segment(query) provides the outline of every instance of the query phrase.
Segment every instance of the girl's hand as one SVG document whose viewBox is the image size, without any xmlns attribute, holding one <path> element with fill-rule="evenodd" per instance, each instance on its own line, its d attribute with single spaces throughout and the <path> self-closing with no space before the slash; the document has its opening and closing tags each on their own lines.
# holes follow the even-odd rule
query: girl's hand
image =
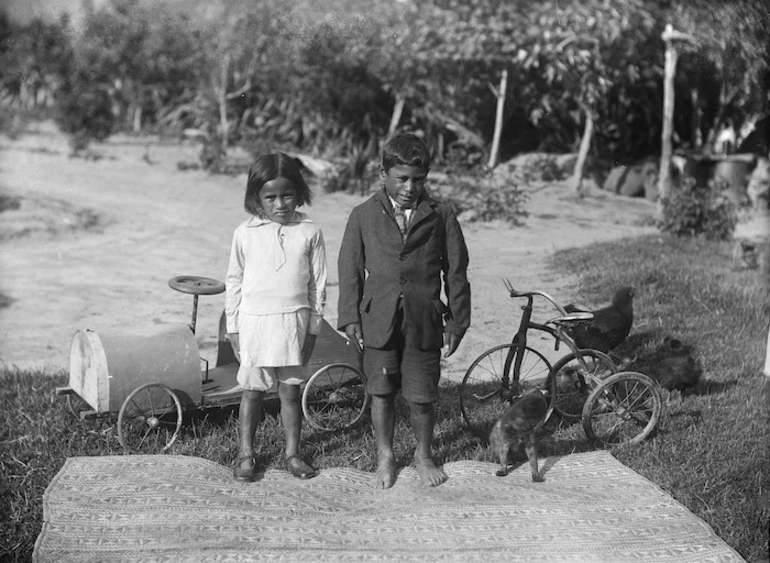
<svg viewBox="0 0 770 563">
<path fill-rule="evenodd" d="M 227 335 L 229 340 L 230 340 L 233 351 L 238 362 L 240 363 L 240 352 L 239 337 L 239 333 L 228 333 Z"/>
<path fill-rule="evenodd" d="M 312 355 L 313 350 L 316 342 L 317 335 L 308 333 L 306 336 L 302 351 L 302 359 L 303 365 L 307 365 Z"/>
</svg>

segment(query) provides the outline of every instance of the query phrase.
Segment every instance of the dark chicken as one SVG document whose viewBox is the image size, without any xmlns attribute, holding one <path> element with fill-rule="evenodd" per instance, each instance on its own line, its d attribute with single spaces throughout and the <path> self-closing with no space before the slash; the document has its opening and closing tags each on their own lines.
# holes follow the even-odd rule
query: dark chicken
<svg viewBox="0 0 770 563">
<path fill-rule="evenodd" d="M 574 339 L 580 349 L 594 349 L 607 353 L 615 348 L 628 337 L 633 323 L 633 303 L 634 289 L 630 287 L 623 287 L 617 290 L 610 305 L 593 311 L 594 319 L 589 322 L 568 330 L 569 335 Z M 570 304 L 565 307 L 566 312 L 585 312 L 585 310 Z"/>
</svg>

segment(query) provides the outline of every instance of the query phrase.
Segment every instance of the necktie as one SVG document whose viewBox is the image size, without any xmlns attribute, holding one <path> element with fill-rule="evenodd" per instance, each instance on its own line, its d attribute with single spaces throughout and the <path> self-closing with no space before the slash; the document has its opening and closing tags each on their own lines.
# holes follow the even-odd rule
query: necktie
<svg viewBox="0 0 770 563">
<path fill-rule="evenodd" d="M 402 236 L 402 240 L 405 240 L 406 236 L 407 228 L 407 220 L 404 208 L 398 205 L 395 205 L 394 210 L 394 215 L 400 231 Z"/>
</svg>

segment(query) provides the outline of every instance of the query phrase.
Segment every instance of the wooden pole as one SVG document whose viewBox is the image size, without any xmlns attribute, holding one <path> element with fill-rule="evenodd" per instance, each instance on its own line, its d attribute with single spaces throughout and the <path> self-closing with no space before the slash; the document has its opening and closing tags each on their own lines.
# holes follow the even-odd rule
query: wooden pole
<svg viewBox="0 0 770 563">
<path fill-rule="evenodd" d="M 770 377 L 770 329 L 768 332 L 768 336 L 766 352 L 766 356 L 764 370 L 764 375 Z"/>
<path fill-rule="evenodd" d="M 492 145 L 489 157 L 488 166 L 490 169 L 496 167 L 499 150 L 501 135 L 503 124 L 503 119 L 504 105 L 506 96 L 508 72 L 505 68 L 502 72 L 499 88 L 497 91 L 497 101 L 495 127 Z"/>
<path fill-rule="evenodd" d="M 574 167 L 572 179 L 571 178 L 573 192 L 577 198 L 583 198 L 582 181 L 585 164 L 590 147 L 594 126 L 593 113 L 589 107 L 583 107 L 586 121 L 583 134 L 581 140 L 578 156 Z"/>
<path fill-rule="evenodd" d="M 674 102 L 674 83 L 678 53 L 675 42 L 692 41 L 690 36 L 673 30 L 671 24 L 667 24 L 663 33 L 662 38 L 666 45 L 664 71 L 664 101 L 663 116 L 662 139 L 658 186 L 657 214 L 659 219 L 663 216 L 663 200 L 669 196 L 671 185 L 670 170 L 673 151 L 672 141 Z"/>
<path fill-rule="evenodd" d="M 221 147 L 224 153 L 228 147 L 228 131 L 229 127 L 227 115 L 227 83 L 230 60 L 230 55 L 226 54 L 222 60 L 220 67 L 220 71 L 218 96 L 218 100 L 220 119 L 220 126 L 222 135 L 221 140 Z"/>
<path fill-rule="evenodd" d="M 400 121 L 403 110 L 405 103 L 405 98 L 402 94 L 397 94 L 394 107 L 391 118 L 388 131 L 388 136 L 391 136 L 396 130 Z"/>
</svg>

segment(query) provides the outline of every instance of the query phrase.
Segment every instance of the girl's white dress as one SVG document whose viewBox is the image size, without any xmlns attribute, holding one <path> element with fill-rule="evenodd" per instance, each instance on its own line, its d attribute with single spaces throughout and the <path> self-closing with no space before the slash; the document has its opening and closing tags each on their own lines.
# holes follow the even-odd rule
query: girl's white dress
<svg viewBox="0 0 770 563">
<path fill-rule="evenodd" d="M 322 230 L 303 214 L 296 211 L 291 221 L 284 225 L 259 217 L 252 217 L 239 225 L 234 233 L 226 282 L 226 300 L 227 332 L 239 332 L 241 364 L 238 374 L 238 381 L 244 389 L 260 389 L 265 386 L 265 368 L 282 368 L 293 366 L 292 370 L 283 370 L 295 378 L 306 375 L 302 365 L 302 349 L 307 333 L 316 334 L 320 332 L 326 297 L 327 268 L 325 247 Z"/>
</svg>

